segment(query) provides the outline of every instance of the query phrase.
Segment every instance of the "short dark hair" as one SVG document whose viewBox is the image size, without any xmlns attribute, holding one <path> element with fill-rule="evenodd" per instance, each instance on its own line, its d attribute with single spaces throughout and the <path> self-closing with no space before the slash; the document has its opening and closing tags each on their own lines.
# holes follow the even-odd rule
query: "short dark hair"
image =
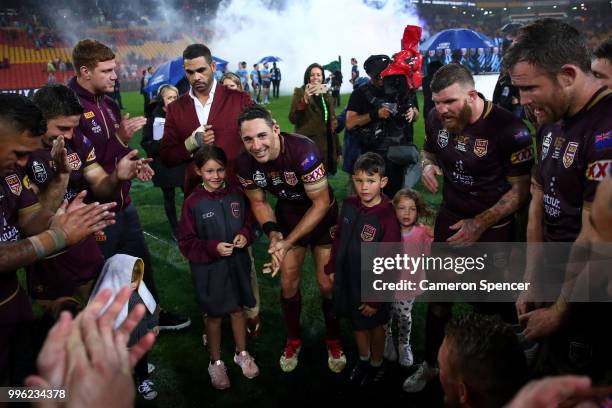
<svg viewBox="0 0 612 408">
<path fill-rule="evenodd" d="M 593 52 L 595 58 L 604 59 L 608 59 L 606 60 L 612 61 L 612 37 L 610 37 L 601 43 L 599 45 Z"/>
<path fill-rule="evenodd" d="M 258 119 L 263 119 L 269 127 L 273 127 L 275 123 L 273 119 L 269 110 L 263 107 L 258 105 L 248 107 L 244 108 L 239 115 L 238 120 L 238 126 L 240 127 L 246 121 Z"/>
<path fill-rule="evenodd" d="M 72 60 L 77 76 L 80 76 L 80 68 L 84 66 L 90 70 L 94 70 L 98 63 L 111 60 L 115 58 L 115 55 L 109 47 L 99 41 L 90 39 L 85 39 L 78 42 L 73 49 L 72 54 Z"/>
<path fill-rule="evenodd" d="M 66 86 L 61 84 L 54 84 L 41 87 L 34 95 L 32 99 L 34 103 L 41 111 L 45 120 L 50 120 L 62 116 L 70 116 L 81 115 L 84 111 L 75 92 Z"/>
<path fill-rule="evenodd" d="M 357 173 L 358 171 L 362 171 L 369 175 L 379 174 L 381 178 L 385 176 L 385 162 L 381 155 L 377 153 L 371 152 L 367 152 L 358 157 L 354 165 L 353 174 Z"/>
<path fill-rule="evenodd" d="M 316 63 L 311 63 L 307 68 L 304 74 L 304 79 L 303 86 L 307 85 L 310 81 L 310 76 L 311 72 L 314 68 L 318 68 L 321 70 L 322 74 L 322 80 L 324 83 L 325 79 L 325 76 L 323 67 L 320 64 Z"/>
<path fill-rule="evenodd" d="M 515 41 L 506 52 L 503 59 L 504 70 L 509 70 L 519 62 L 526 62 L 538 68 L 553 79 L 560 72 L 563 65 L 568 64 L 576 65 L 585 73 L 591 72 L 591 60 L 584 36 L 575 28 L 568 24 L 558 20 L 548 18 L 538 20 L 521 28 Z"/>
<path fill-rule="evenodd" d="M 191 44 L 184 49 L 183 54 L 183 59 L 193 59 L 201 57 L 204 57 L 208 64 L 210 64 L 213 62 L 211 50 L 206 46 L 202 44 L 197 43 L 195 44 Z"/>
<path fill-rule="evenodd" d="M 41 136 L 47 132 L 46 123 L 40 110 L 31 100 L 22 95 L 6 93 L 0 93 L 0 132 L 10 129 L 20 133 L 29 131 L 33 137 Z"/>
<path fill-rule="evenodd" d="M 460 372 L 469 387 L 477 390 L 480 397 L 485 398 L 488 402 L 485 406 L 504 406 L 527 381 L 527 365 L 524 353 L 520 347 L 515 331 L 497 316 L 488 316 L 477 313 L 468 313 L 463 315 L 454 317 L 447 325 L 445 330 L 446 340 L 449 347 L 448 362 L 451 370 L 455 373 Z"/>
<path fill-rule="evenodd" d="M 430 88 L 433 93 L 437 93 L 456 83 L 463 85 L 469 85 L 475 88 L 475 83 L 472 75 L 466 67 L 462 65 L 453 63 L 445 65 L 438 69 L 433 76 L 430 84 Z"/>
<path fill-rule="evenodd" d="M 206 144 L 199 148 L 194 154 L 194 163 L 197 168 L 201 168 L 208 160 L 213 160 L 225 166 L 227 165 L 227 157 L 224 151 L 219 147 L 214 145 L 210 145 Z"/>
</svg>

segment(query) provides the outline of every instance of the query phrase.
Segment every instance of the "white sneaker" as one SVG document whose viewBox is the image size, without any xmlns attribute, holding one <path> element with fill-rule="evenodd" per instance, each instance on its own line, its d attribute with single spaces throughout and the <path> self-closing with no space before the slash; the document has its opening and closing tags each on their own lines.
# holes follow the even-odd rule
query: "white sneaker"
<svg viewBox="0 0 612 408">
<path fill-rule="evenodd" d="M 439 372 L 438 368 L 430 366 L 427 362 L 424 362 L 415 372 L 404 381 L 403 386 L 403 390 L 407 392 L 414 393 L 422 391 L 430 380 L 437 376 Z"/>
<path fill-rule="evenodd" d="M 212 385 L 215 389 L 222 390 L 230 387 L 230 382 L 227 373 L 226 367 L 222 360 L 217 360 L 214 364 L 211 362 L 208 368 L 208 372 L 210 376 Z"/>
<path fill-rule="evenodd" d="M 385 339 L 384 349 L 384 353 L 383 355 L 386 360 L 391 361 L 396 361 L 398 358 L 398 356 L 394 342 L 393 336 L 391 336 L 387 335 Z"/>
<path fill-rule="evenodd" d="M 259 369 L 254 360 L 252 356 L 245 350 L 237 354 L 234 355 L 234 362 L 241 367 L 244 376 L 249 379 L 252 379 L 259 375 Z"/>
<path fill-rule="evenodd" d="M 413 354 L 412 352 L 410 343 L 405 343 L 407 344 L 400 344 L 399 347 L 399 357 L 398 361 L 401 366 L 404 367 L 409 367 L 413 365 L 414 361 Z"/>
<path fill-rule="evenodd" d="M 153 388 L 153 383 L 151 380 L 147 379 L 142 382 L 137 388 L 139 394 L 146 400 L 152 400 L 156 398 L 158 394 Z"/>
</svg>

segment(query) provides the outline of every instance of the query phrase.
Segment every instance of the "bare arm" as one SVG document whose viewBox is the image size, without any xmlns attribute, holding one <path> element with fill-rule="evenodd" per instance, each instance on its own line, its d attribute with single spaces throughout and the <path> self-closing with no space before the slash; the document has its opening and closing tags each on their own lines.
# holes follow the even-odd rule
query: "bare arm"
<svg viewBox="0 0 612 408">
<path fill-rule="evenodd" d="M 113 172 L 109 174 L 100 166 L 91 166 L 85 171 L 84 175 L 90 186 L 91 190 L 95 196 L 101 199 L 113 199 L 121 188 L 122 181 L 126 181 L 131 179 L 136 176 L 138 171 L 146 165 L 152 159 L 145 159 L 131 160 L 138 155 L 138 150 L 132 150 L 118 162 Z"/>
<path fill-rule="evenodd" d="M 36 262 L 39 258 L 32 243 L 27 238 L 22 240 L 6 242 L 0 244 L 0 274 L 3 272 L 9 272 L 22 267 Z"/>
<path fill-rule="evenodd" d="M 255 217 L 258 223 L 262 226 L 267 222 L 275 222 L 276 220 L 273 209 L 267 201 L 265 192 L 260 189 L 245 189 L 244 191 L 249 201 L 251 206 L 251 210 Z"/>
<path fill-rule="evenodd" d="M 69 181 L 69 174 L 61 173 L 55 176 L 48 184 L 44 190 L 40 190 L 37 185 L 32 185 L 32 188 L 36 194 L 41 205 L 46 209 L 54 212 L 62 204 Z"/>
<path fill-rule="evenodd" d="M 488 209 L 479 214 L 475 218 L 464 219 L 451 226 L 451 229 L 460 230 L 447 240 L 450 244 L 463 245 L 472 242 L 476 242 L 484 231 L 517 210 L 527 199 L 529 195 L 529 176 L 510 178 L 511 189 L 502 196 L 498 202 Z"/>
<path fill-rule="evenodd" d="M 346 129 L 351 130 L 356 127 L 366 125 L 372 121 L 369 113 L 359 114 L 357 112 L 348 110 L 346 114 Z"/>
</svg>

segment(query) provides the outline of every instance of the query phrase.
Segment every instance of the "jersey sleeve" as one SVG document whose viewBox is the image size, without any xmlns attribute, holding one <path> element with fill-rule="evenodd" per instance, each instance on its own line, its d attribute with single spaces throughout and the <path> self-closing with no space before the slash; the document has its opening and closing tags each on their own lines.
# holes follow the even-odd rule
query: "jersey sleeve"
<svg viewBox="0 0 612 408">
<path fill-rule="evenodd" d="M 13 183 L 18 188 L 20 192 L 17 199 L 17 208 L 20 214 L 33 212 L 41 209 L 41 205 L 36 195 L 32 189 L 31 186 L 29 177 L 27 175 L 19 173 L 14 173 L 15 178 Z M 11 189 L 13 189 L 10 183 Z M 7 180 L 8 183 L 8 177 Z"/>
<path fill-rule="evenodd" d="M 302 182 L 306 193 L 311 193 L 319 191 L 327 187 L 327 173 L 319 152 L 314 143 L 307 143 L 303 149 L 297 157 L 299 161 L 297 175 Z"/>
<path fill-rule="evenodd" d="M 27 165 L 24 169 L 30 183 L 34 183 L 41 190 L 45 190 L 50 182 L 53 178 L 55 172 L 50 163 L 50 160 L 45 160 L 45 157 L 37 154 L 41 152 L 37 152 L 31 155 Z"/>
<path fill-rule="evenodd" d="M 583 200 L 588 207 L 592 203 L 598 183 L 605 178 L 612 176 L 612 130 L 596 132 L 593 139 L 585 146 L 586 150 L 585 154 L 586 162 L 586 179 L 583 194 Z"/>
<path fill-rule="evenodd" d="M 534 162 L 533 146 L 531 134 L 528 128 L 521 122 L 515 125 L 508 127 L 507 131 L 503 132 L 500 138 L 500 150 L 506 173 L 506 178 L 510 179 L 529 175 Z"/>
<path fill-rule="evenodd" d="M 236 171 L 238 180 L 240 184 L 244 190 L 260 190 L 261 188 L 254 182 L 253 177 L 253 170 L 251 164 L 251 158 L 248 153 L 242 151 L 239 155 L 236 161 Z"/>
<path fill-rule="evenodd" d="M 96 151 L 94 146 L 92 142 L 83 135 L 82 153 L 80 155 L 84 160 L 83 168 L 83 172 L 87 172 L 95 168 L 100 167 L 97 160 Z"/>
</svg>

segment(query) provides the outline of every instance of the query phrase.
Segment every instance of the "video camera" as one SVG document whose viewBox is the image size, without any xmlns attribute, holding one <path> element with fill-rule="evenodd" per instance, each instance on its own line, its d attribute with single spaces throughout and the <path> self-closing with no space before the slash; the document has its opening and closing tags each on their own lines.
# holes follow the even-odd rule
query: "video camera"
<svg viewBox="0 0 612 408">
<path fill-rule="evenodd" d="M 418 51 L 418 46 L 421 36 L 422 30 L 420 26 L 407 25 L 404 31 L 401 43 L 402 50 L 393 55 L 393 61 L 382 71 L 380 75 L 383 81 L 383 85 L 385 96 L 392 100 L 396 107 L 395 112 L 405 112 L 414 105 L 413 97 L 414 93 L 408 91 L 420 88 L 422 81 L 422 56 Z"/>
</svg>

